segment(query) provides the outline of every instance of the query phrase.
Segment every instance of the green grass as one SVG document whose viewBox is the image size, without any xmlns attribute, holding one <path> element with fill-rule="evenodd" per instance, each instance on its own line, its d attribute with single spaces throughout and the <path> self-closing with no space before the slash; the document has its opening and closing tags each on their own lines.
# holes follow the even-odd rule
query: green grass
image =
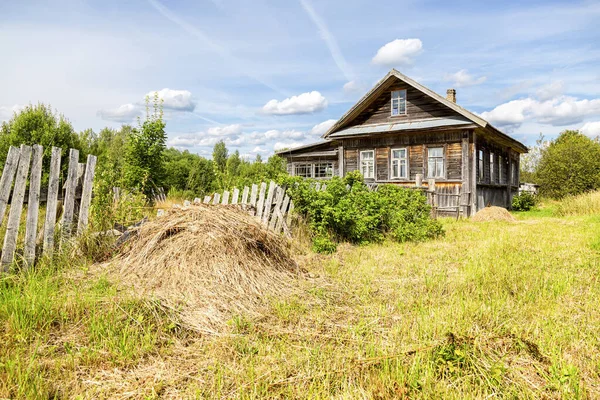
<svg viewBox="0 0 600 400">
<path fill-rule="evenodd" d="M 313 255 L 302 260 L 311 277 L 302 282 L 302 292 L 290 298 L 272 300 L 262 319 L 251 319 L 241 314 L 230 321 L 230 333 L 219 337 L 204 337 L 180 330 L 154 302 L 136 299 L 102 277 L 85 277 L 85 266 L 41 268 L 39 272 L 4 277 L 0 285 L 0 398 L 111 398 L 128 396 L 134 398 L 348 398 L 410 398 L 421 399 L 546 398 L 583 399 L 600 397 L 600 215 L 554 218 L 550 207 L 517 214 L 517 223 L 444 220 L 445 238 L 418 244 L 344 245 L 332 256 Z"/>
</svg>

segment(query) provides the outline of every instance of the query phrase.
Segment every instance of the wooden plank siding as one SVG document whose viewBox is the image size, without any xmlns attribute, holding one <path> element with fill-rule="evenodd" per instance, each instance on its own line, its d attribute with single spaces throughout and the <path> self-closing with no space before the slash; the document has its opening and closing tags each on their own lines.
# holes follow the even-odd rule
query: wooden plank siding
<svg viewBox="0 0 600 400">
<path fill-rule="evenodd" d="M 454 111 L 418 90 L 408 85 L 396 77 L 395 81 L 364 110 L 351 122 L 347 126 L 367 125 L 391 122 L 395 122 L 414 121 L 435 118 L 454 117 L 461 116 Z M 397 90 L 407 90 L 406 105 L 406 115 L 395 116 L 391 116 L 391 92 Z"/>
</svg>

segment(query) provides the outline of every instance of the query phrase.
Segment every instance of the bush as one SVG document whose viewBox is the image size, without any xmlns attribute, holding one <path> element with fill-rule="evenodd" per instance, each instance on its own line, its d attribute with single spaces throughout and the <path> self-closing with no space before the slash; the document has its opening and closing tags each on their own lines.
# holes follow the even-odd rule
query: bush
<svg viewBox="0 0 600 400">
<path fill-rule="evenodd" d="M 528 211 L 534 207 L 537 203 L 537 196 L 530 192 L 523 192 L 513 197 L 512 204 L 512 209 L 515 211 Z"/>
<path fill-rule="evenodd" d="M 286 185 L 295 206 L 295 210 L 307 220 L 313 236 L 313 249 L 318 252 L 329 253 L 335 251 L 336 242 L 343 241 L 359 244 L 380 242 L 387 237 L 400 242 L 424 240 L 444 234 L 441 225 L 430 217 L 431 208 L 427 203 L 425 195 L 421 192 L 392 185 L 381 185 L 378 191 L 372 191 L 367 188 L 360 173 L 357 171 L 349 173 L 343 180 L 336 176 L 326 182 L 327 188 L 323 191 L 316 191 L 314 187 L 315 181 L 294 177 L 284 177 L 280 183 Z"/>
</svg>

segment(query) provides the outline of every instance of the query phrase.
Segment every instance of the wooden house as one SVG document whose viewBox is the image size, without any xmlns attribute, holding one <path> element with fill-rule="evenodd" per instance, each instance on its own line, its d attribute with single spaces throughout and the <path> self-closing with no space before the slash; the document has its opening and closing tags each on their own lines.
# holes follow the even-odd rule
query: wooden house
<svg viewBox="0 0 600 400">
<path fill-rule="evenodd" d="M 326 132 L 320 142 L 278 152 L 287 162 L 288 172 L 293 175 L 325 180 L 335 175 L 342 176 L 350 171 L 360 170 L 367 182 L 413 186 L 422 179 L 425 186 L 430 179 L 435 179 L 435 186 L 441 207 L 460 206 L 464 215 L 471 215 L 488 204 L 510 208 L 513 193 L 517 193 L 519 184 L 519 155 L 527 152 L 526 146 L 491 125 L 483 119 L 456 104 L 456 90 L 449 89 L 445 98 L 393 69 L 368 92 Z M 445 198 L 443 194 L 455 194 Z"/>
</svg>

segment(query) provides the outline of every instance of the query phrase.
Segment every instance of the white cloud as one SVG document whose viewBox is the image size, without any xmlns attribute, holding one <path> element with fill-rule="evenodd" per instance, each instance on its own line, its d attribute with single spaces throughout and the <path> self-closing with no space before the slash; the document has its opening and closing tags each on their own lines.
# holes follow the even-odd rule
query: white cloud
<svg viewBox="0 0 600 400">
<path fill-rule="evenodd" d="M 371 61 L 375 64 L 392 67 L 396 65 L 411 64 L 414 57 L 421 53 L 422 49 L 422 43 L 420 39 L 397 39 L 386 44 L 379 49 Z"/>
<path fill-rule="evenodd" d="M 165 88 L 159 91 L 153 91 L 149 92 L 146 96 L 150 98 L 151 102 L 156 92 L 158 93 L 158 97 L 163 100 L 163 108 L 176 111 L 193 111 L 195 108 L 195 103 L 192 99 L 192 95 L 190 91 L 186 90 L 174 90 L 167 88 Z"/>
<path fill-rule="evenodd" d="M 467 69 L 462 69 L 453 74 L 448 74 L 445 76 L 445 80 L 453 82 L 453 85 L 457 87 L 465 87 L 477 85 L 482 83 L 486 81 L 487 77 L 483 76 L 476 78 L 472 75 L 468 73 Z"/>
<path fill-rule="evenodd" d="M 280 101 L 273 99 L 265 104 L 262 109 L 264 113 L 274 115 L 281 115 L 304 114 L 311 113 L 325 109 L 327 107 L 328 103 L 325 97 L 321 95 L 318 91 L 313 91 L 311 92 L 303 93 L 297 96 L 293 96 Z"/>
<path fill-rule="evenodd" d="M 229 125 L 208 128 L 206 133 L 211 136 L 236 136 L 242 133 L 242 126 L 239 124 L 233 124 Z"/>
<path fill-rule="evenodd" d="M 519 127 L 521 124 L 530 119 L 542 124 L 546 124 L 554 126 L 563 126 L 582 122 L 585 117 L 595 115 L 600 115 L 600 99 L 586 100 L 588 99 L 578 100 L 574 97 L 562 96 L 551 100 L 541 101 L 532 98 L 528 98 L 510 101 L 496 107 L 492 110 L 481 114 L 482 117 L 492 123 L 511 131 Z"/>
<path fill-rule="evenodd" d="M 0 106 L 0 122 L 4 121 L 8 121 L 12 117 L 14 113 L 18 113 L 27 107 L 25 106 L 27 105 L 22 105 L 16 104 L 10 107 Z"/>
<path fill-rule="evenodd" d="M 351 80 L 343 85 L 343 89 L 346 94 L 350 94 L 364 91 L 365 87 L 364 83 L 356 81 L 357 80 Z"/>
<path fill-rule="evenodd" d="M 273 147 L 274 152 L 275 151 L 283 149 L 294 148 L 300 146 L 301 146 L 306 143 L 296 141 L 286 141 L 284 142 L 276 142 Z"/>
<path fill-rule="evenodd" d="M 536 92 L 538 99 L 542 101 L 550 100 L 558 96 L 563 94 L 564 90 L 564 82 L 560 81 L 556 81 L 545 85 L 539 88 Z"/>
<path fill-rule="evenodd" d="M 198 143 L 198 138 L 195 137 L 191 135 L 184 135 L 180 136 L 177 136 L 168 140 L 166 145 L 178 148 L 190 148 L 195 147 Z"/>
<path fill-rule="evenodd" d="M 596 137 L 600 136 L 600 121 L 596 121 L 594 122 L 586 122 L 580 129 L 581 132 L 588 136 L 592 137 Z"/>
<path fill-rule="evenodd" d="M 113 109 L 103 109 L 98 111 L 97 114 L 101 119 L 125 123 L 129 123 L 133 121 L 136 117 L 141 115 L 140 107 L 131 103 L 129 103 Z"/>
<path fill-rule="evenodd" d="M 309 132 L 311 135 L 320 136 L 322 135 L 330 129 L 330 128 L 338 121 L 334 119 L 329 119 L 314 126 Z"/>
</svg>

